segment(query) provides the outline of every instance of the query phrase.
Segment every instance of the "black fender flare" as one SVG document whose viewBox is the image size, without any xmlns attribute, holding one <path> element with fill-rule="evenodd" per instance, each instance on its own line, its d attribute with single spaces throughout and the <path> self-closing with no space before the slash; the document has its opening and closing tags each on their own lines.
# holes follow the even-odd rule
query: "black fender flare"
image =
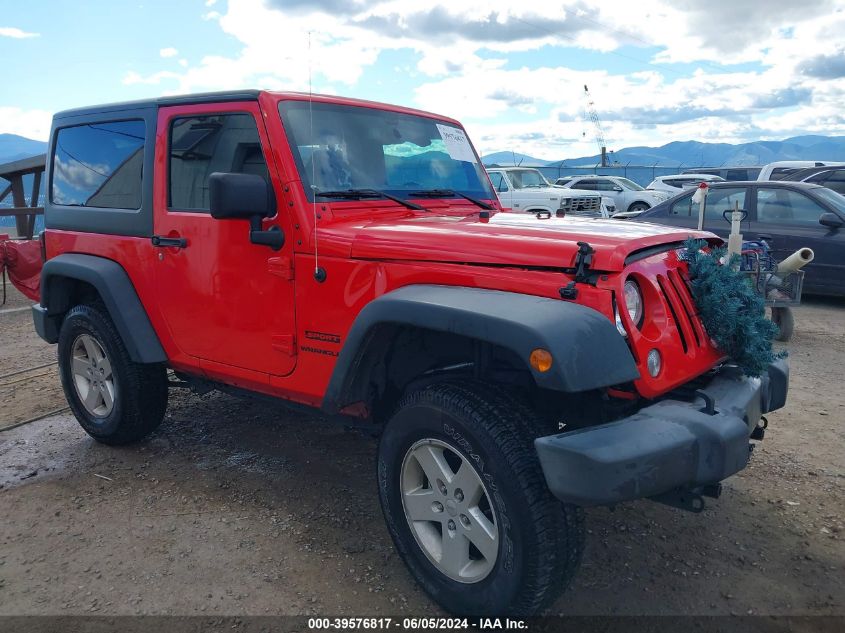
<svg viewBox="0 0 845 633">
<path fill-rule="evenodd" d="M 155 331 L 128 275 L 122 266 L 114 261 L 103 257 L 72 253 L 57 256 L 44 264 L 41 275 L 41 305 L 34 308 L 40 308 L 43 323 L 38 333 L 48 342 L 55 343 L 58 339 L 59 325 L 65 313 L 72 307 L 68 286 L 61 283 L 63 279 L 79 280 L 88 283 L 97 290 L 133 361 L 140 363 L 152 363 L 165 362 L 167 357 Z"/>
<path fill-rule="evenodd" d="M 361 400 L 366 388 L 366 381 L 359 371 L 368 366 L 367 356 L 384 354 L 383 344 L 374 335 L 380 325 L 401 324 L 470 337 L 509 349 L 528 364 L 531 351 L 537 348 L 548 349 L 554 358 L 552 368 L 544 373 L 531 369 L 531 373 L 538 387 L 567 392 L 579 392 L 636 380 L 640 375 L 630 350 L 612 322 L 604 315 L 588 307 L 560 300 L 497 290 L 435 285 L 409 285 L 382 295 L 364 307 L 354 321 L 339 355 L 322 403 L 322 409 L 329 414 L 337 413 L 345 406 Z"/>
</svg>

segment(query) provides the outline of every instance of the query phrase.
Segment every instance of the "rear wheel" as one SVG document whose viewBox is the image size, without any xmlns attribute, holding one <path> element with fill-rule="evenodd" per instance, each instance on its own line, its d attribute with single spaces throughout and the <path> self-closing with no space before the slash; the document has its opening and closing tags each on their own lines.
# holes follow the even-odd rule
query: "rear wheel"
<svg viewBox="0 0 845 633">
<path fill-rule="evenodd" d="M 549 493 L 533 447 L 534 423 L 531 413 L 515 399 L 475 383 L 443 383 L 426 387 L 403 398 L 384 430 L 379 446 L 378 477 L 381 504 L 391 536 L 414 577 L 435 601 L 454 614 L 529 616 L 547 607 L 566 587 L 580 562 L 584 536 L 583 515 L 579 508 L 562 504 Z"/>
<path fill-rule="evenodd" d="M 75 416 L 85 431 L 100 442 L 117 445 L 136 441 L 153 431 L 163 419 L 168 399 L 166 369 L 162 364 L 139 364 L 132 361 L 119 334 L 106 312 L 98 307 L 87 305 L 79 305 L 70 310 L 63 321 L 58 342 L 58 356 L 60 375 L 66 398 Z"/>
</svg>

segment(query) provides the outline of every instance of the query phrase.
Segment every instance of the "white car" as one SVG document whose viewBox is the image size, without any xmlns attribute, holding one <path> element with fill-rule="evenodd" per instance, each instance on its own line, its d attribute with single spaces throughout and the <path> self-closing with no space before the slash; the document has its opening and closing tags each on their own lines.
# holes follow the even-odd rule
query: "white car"
<svg viewBox="0 0 845 633">
<path fill-rule="evenodd" d="M 613 199 L 617 210 L 622 212 L 644 211 L 659 203 L 672 197 L 668 192 L 647 190 L 627 178 L 614 176 L 589 175 L 587 176 L 569 176 L 556 179 L 555 186 L 583 190 L 596 191 Z"/>
<path fill-rule="evenodd" d="M 662 176 L 656 178 L 645 188 L 648 190 L 664 191 L 674 195 L 678 194 L 687 189 L 696 187 L 702 182 L 724 182 L 724 178 L 714 175 L 689 173 L 691 174 L 682 174 Z"/>
<path fill-rule="evenodd" d="M 560 213 L 571 216 L 608 217 L 615 211 L 612 201 L 608 201 L 610 208 L 605 204 L 602 196 L 595 191 L 567 190 L 552 186 L 537 169 L 517 167 L 486 168 L 490 178 L 503 207 L 516 211 Z"/>
<path fill-rule="evenodd" d="M 761 170 L 757 178 L 758 181 L 780 180 L 782 176 L 796 172 L 800 169 L 813 167 L 836 166 L 843 166 L 845 163 L 826 161 L 777 161 L 765 165 Z"/>
</svg>

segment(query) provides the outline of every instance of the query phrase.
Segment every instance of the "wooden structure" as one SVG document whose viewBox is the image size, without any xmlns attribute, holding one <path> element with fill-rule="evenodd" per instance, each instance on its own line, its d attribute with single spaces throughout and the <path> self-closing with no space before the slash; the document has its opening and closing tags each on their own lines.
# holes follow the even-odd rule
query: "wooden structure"
<svg viewBox="0 0 845 633">
<path fill-rule="evenodd" d="M 5 179 L 9 184 L 3 189 L 3 180 L 0 180 L 0 202 L 4 201 L 11 193 L 12 207 L 0 207 L 0 216 L 15 216 L 17 237 L 23 239 L 32 239 L 35 227 L 36 216 L 44 214 L 44 208 L 39 203 L 41 185 L 46 165 L 46 155 L 42 154 L 0 165 L 0 178 Z M 30 195 L 27 202 L 23 177 L 31 174 L 33 178 Z"/>
</svg>

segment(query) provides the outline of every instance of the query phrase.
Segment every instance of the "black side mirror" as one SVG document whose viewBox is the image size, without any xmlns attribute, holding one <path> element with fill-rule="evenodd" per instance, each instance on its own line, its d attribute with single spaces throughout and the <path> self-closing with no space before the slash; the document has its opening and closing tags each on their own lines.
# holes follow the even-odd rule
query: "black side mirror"
<svg viewBox="0 0 845 633">
<path fill-rule="evenodd" d="M 209 177 L 210 214 L 216 219 L 247 219 L 257 215 L 263 218 L 271 216 L 275 213 L 275 203 L 271 189 L 263 177 L 255 174 L 214 172 Z"/>
<path fill-rule="evenodd" d="M 275 250 L 281 249 L 285 240 L 284 234 L 276 225 L 267 230 L 262 230 L 261 225 L 262 219 L 276 214 L 276 204 L 272 189 L 263 177 L 255 174 L 231 173 L 214 172 L 209 177 L 210 215 L 216 219 L 248 219 L 250 223 L 250 240 L 253 244 L 266 245 Z"/>
<path fill-rule="evenodd" d="M 618 192 L 622 192 L 623 190 L 624 189 L 620 186 L 617 185 L 613 187 L 613 191 Z"/>
<path fill-rule="evenodd" d="M 826 212 L 821 215 L 819 219 L 819 223 L 824 226 L 834 229 L 837 229 L 845 226 L 845 222 L 837 215 L 831 212 Z"/>
</svg>

